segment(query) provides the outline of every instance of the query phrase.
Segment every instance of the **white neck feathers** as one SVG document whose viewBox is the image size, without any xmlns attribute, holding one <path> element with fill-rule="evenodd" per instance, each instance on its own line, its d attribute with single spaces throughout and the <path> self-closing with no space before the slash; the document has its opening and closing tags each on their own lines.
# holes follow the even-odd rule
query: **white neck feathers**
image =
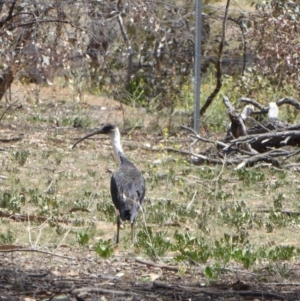
<svg viewBox="0 0 300 301">
<path fill-rule="evenodd" d="M 121 136 L 118 128 L 114 128 L 116 129 L 109 134 L 112 143 L 115 160 L 119 163 L 117 164 L 121 164 L 121 162 L 120 158 L 119 153 L 123 153 L 123 151 L 121 143 Z"/>
</svg>

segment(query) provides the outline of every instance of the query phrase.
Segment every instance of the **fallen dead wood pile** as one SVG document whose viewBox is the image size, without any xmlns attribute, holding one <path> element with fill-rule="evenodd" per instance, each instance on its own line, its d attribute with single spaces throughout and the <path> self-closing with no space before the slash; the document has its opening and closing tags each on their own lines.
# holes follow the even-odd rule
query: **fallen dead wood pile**
<svg viewBox="0 0 300 301">
<path fill-rule="evenodd" d="M 241 113 L 232 106 L 228 98 L 224 96 L 223 101 L 226 108 L 230 121 L 226 135 L 223 139 L 217 140 L 210 138 L 206 138 L 201 136 L 190 128 L 182 126 L 182 129 L 189 131 L 192 141 L 189 154 L 191 155 L 192 162 L 196 164 L 208 163 L 217 164 L 229 164 L 236 165 L 236 170 L 246 166 L 252 166 L 260 162 L 265 162 L 271 164 L 276 167 L 281 167 L 282 165 L 291 166 L 295 169 L 300 169 L 300 165 L 290 164 L 289 159 L 299 154 L 300 152 L 298 148 L 300 144 L 300 124 L 292 125 L 279 119 L 279 106 L 286 104 L 291 105 L 298 110 L 300 109 L 300 102 L 289 98 L 284 98 L 276 102 L 272 102 L 267 106 L 263 106 L 254 100 L 242 97 L 239 101 L 247 104 Z M 202 153 L 195 153 L 194 148 L 198 142 L 210 143 L 210 147 Z M 267 114 L 267 120 L 260 122 L 251 117 L 252 115 Z"/>
</svg>

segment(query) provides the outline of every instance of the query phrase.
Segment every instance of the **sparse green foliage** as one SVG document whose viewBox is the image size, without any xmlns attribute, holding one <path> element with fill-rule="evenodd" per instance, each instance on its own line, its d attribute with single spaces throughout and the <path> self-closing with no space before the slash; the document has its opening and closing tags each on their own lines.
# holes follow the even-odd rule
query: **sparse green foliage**
<svg viewBox="0 0 300 301">
<path fill-rule="evenodd" d="M 6 234 L 0 233 L 0 244 L 12 244 L 15 240 L 15 235 L 12 230 L 7 230 L 7 233 Z"/>
<path fill-rule="evenodd" d="M 116 216 L 114 205 L 112 203 L 110 199 L 105 199 L 107 200 L 101 200 L 97 202 L 97 211 L 101 213 L 105 218 L 106 219 L 111 222 L 115 220 L 115 216 Z"/>
<path fill-rule="evenodd" d="M 211 251 L 209 247 L 205 241 L 204 243 L 204 240 L 191 236 L 188 232 L 184 234 L 179 233 L 178 231 L 175 231 L 174 237 L 175 241 L 174 246 L 175 246 L 174 251 L 177 250 L 181 253 L 175 257 L 175 260 L 180 261 L 186 261 L 191 263 L 192 264 L 197 262 L 198 263 L 206 263 L 211 253 Z"/>
<path fill-rule="evenodd" d="M 162 256 L 166 254 L 166 252 L 170 250 L 172 245 L 169 239 L 166 239 L 166 233 L 161 231 L 159 232 L 153 233 L 153 229 L 149 227 L 145 227 L 139 231 L 137 235 L 137 239 L 136 246 L 138 250 L 143 250 L 148 256 L 152 258 L 156 258 Z"/>
<path fill-rule="evenodd" d="M 253 224 L 256 223 L 260 224 L 260 222 L 257 222 L 257 217 L 248 207 L 247 209 L 246 202 L 242 201 L 240 202 L 236 202 L 226 203 L 220 207 L 219 214 L 220 218 L 227 224 L 232 227 L 234 227 L 238 230 L 242 228 L 241 227 L 245 226 L 249 228 L 253 227 Z"/>
<path fill-rule="evenodd" d="M 44 195 L 40 194 L 34 194 L 36 193 L 32 194 L 31 193 L 31 197 L 29 201 L 31 202 L 39 208 L 39 214 L 44 215 L 49 215 L 50 213 L 55 215 L 59 213 L 60 205 L 60 201 L 57 200 L 55 196 Z"/>
<path fill-rule="evenodd" d="M 88 234 L 89 233 L 83 232 L 81 233 L 79 233 L 78 236 L 78 243 L 82 246 L 84 246 L 88 244 L 90 238 Z"/>
<path fill-rule="evenodd" d="M 107 258 L 111 257 L 114 252 L 114 248 L 113 248 L 111 239 L 105 240 L 100 239 L 100 240 L 95 246 L 95 250 L 98 255 L 103 258 Z"/>
<path fill-rule="evenodd" d="M 14 213 L 19 213 L 21 210 L 22 204 L 23 206 L 25 202 L 25 198 L 24 194 L 19 194 L 19 195 L 14 191 L 0 191 L 0 208 L 6 209 Z"/>
<path fill-rule="evenodd" d="M 204 273 L 208 281 L 215 280 L 232 265 L 247 269 L 255 269 L 267 266 L 272 273 L 287 279 L 292 272 L 288 261 L 299 261 L 299 202 L 300 198 L 298 173 L 264 165 L 254 168 L 247 167 L 235 170 L 233 166 L 216 166 L 212 164 L 192 165 L 188 156 L 173 151 L 190 150 L 191 137 L 178 129 L 180 124 L 191 124 L 194 97 L 192 81 L 194 42 L 190 29 L 195 27 L 193 1 L 182 4 L 183 10 L 176 10 L 177 4 L 157 3 L 139 1 L 139 6 L 121 15 L 134 53 L 131 66 L 123 36 L 116 37 L 112 34 L 108 50 L 97 54 L 97 64 L 89 54 L 76 59 L 76 66 L 72 67 L 69 59 L 76 53 L 87 54 L 87 40 L 90 35 L 71 37 L 70 25 L 65 40 L 57 40 L 56 47 L 48 47 L 51 37 L 59 37 L 48 20 L 43 7 L 39 12 L 39 26 L 21 26 L 22 47 L 16 46 L 13 40 L 5 41 L 6 37 L 17 37 L 18 22 L 2 25 L 3 65 L 16 62 L 19 67 L 26 67 L 26 55 L 21 51 L 27 47 L 24 31 L 35 29 L 36 45 L 41 45 L 40 59 L 47 60 L 47 49 L 54 49 L 52 61 L 57 66 L 56 49 L 60 49 L 59 62 L 63 62 L 68 87 L 72 89 L 71 95 L 64 94 L 67 89 L 61 82 L 51 88 L 38 85 L 34 93 L 25 91 L 20 110 L 14 104 L 1 118 L 5 136 L 7 124 L 25 133 L 24 139 L 2 144 L 0 152 L 0 195 L 1 223 L 0 244 L 13 244 L 48 247 L 68 244 L 85 253 L 87 245 L 94 246 L 94 252 L 104 259 L 114 256 L 115 209 L 112 203 L 109 188 L 110 170 L 118 167 L 111 160 L 111 151 L 105 138 L 83 145 L 71 151 L 70 146 L 89 127 L 97 126 L 101 121 L 117 122 L 126 133 L 124 149 L 145 175 L 147 187 L 146 201 L 137 218 L 135 244 L 130 241 L 130 226 L 126 223 L 123 228 L 119 247 L 122 254 L 134 253 L 180 266 L 179 276 L 197 269 Z M 290 33 L 299 27 L 299 15 L 295 14 L 298 4 L 283 3 L 283 7 L 277 7 L 278 1 L 272 1 L 277 5 L 248 16 L 254 23 L 248 28 L 244 41 L 249 50 L 267 33 L 267 39 L 255 50 L 262 59 L 255 63 L 240 76 L 223 76 L 221 93 L 227 94 L 237 109 L 241 106 L 234 102 L 242 96 L 252 97 L 264 104 L 287 96 L 298 99 L 299 78 L 298 73 L 299 37 Z M 230 122 L 219 94 L 201 120 L 201 135 L 209 138 L 217 132 L 219 139 Z M 201 89 L 201 105 L 215 87 L 214 71 L 212 65 L 203 77 Z M 226 48 L 237 47 L 240 56 L 241 31 L 230 27 L 235 22 L 228 22 L 230 40 Z M 294 123 L 300 111 L 284 107 L 280 111 L 280 118 Z M 51 0 L 47 6 L 53 19 L 56 10 L 71 23 L 73 16 L 58 5 L 51 5 Z M 93 1 L 93 13 L 98 14 L 101 23 L 104 9 L 111 5 L 105 2 Z M 25 5 L 17 5 L 23 23 L 31 20 L 30 5 L 26 6 L 27 13 L 23 14 Z M 105 26 L 120 29 L 113 16 L 99 27 L 105 31 Z M 288 51 L 280 45 L 273 47 L 271 39 L 290 41 L 284 45 L 294 51 Z M 202 143 L 193 144 L 195 153 L 208 152 Z M 75 36 L 87 25 L 82 13 Z M 82 41 L 74 47 L 68 47 L 69 40 Z M 209 56 L 216 54 L 204 45 L 204 51 Z M 107 99 L 108 94 L 126 105 Z M 9 3 L 3 6 L 2 15 L 9 7 Z M 208 19 L 217 22 L 217 18 L 210 14 Z M 239 38 L 234 42 L 234 32 L 238 32 Z M 83 4 L 72 9 L 86 9 Z M 299 156 L 285 159 L 299 161 Z M 275 27 L 278 35 L 269 34 Z M 21 52 L 9 48 L 14 44 Z M 213 151 L 219 151 L 215 145 L 211 145 Z M 159 10 L 159 4 L 168 9 Z M 264 31 L 256 29 L 264 25 Z M 91 90 L 97 98 L 88 94 Z M 12 223 L 11 217 L 19 221 Z M 147 275 L 146 281 L 153 281 Z M 47 36 L 43 32 L 53 32 Z M 46 40 L 41 44 L 40 37 Z M 147 15 L 150 11 L 155 17 Z M 76 21 L 79 14 L 75 11 Z M 78 65 L 85 66 L 83 71 Z M 103 37 L 109 36 L 103 31 Z M 275 12 L 279 17 L 273 18 Z"/>
<path fill-rule="evenodd" d="M 213 280 L 217 279 L 217 278 L 219 274 L 219 269 L 215 267 L 207 266 L 206 267 L 204 270 L 204 274 L 208 279 Z"/>
<path fill-rule="evenodd" d="M 20 166 L 24 166 L 29 155 L 30 154 L 29 151 L 25 150 L 21 150 L 13 152 L 13 157 L 14 155 L 15 160 Z"/>
<path fill-rule="evenodd" d="M 257 169 L 253 169 L 243 168 L 242 169 L 238 169 L 236 172 L 237 177 L 238 175 L 239 180 L 241 180 L 244 182 L 245 186 L 249 186 L 251 183 L 256 182 L 260 182 L 265 180 L 265 173 L 261 170 Z"/>
<path fill-rule="evenodd" d="M 185 222 L 190 219 L 193 219 L 197 217 L 197 213 L 194 207 L 188 209 L 183 205 L 176 202 L 168 201 L 160 201 L 158 200 L 147 206 L 152 209 L 146 211 L 147 217 L 147 221 L 152 223 L 153 222 L 158 224 L 162 224 L 166 222 L 174 222 L 176 221 Z"/>
</svg>

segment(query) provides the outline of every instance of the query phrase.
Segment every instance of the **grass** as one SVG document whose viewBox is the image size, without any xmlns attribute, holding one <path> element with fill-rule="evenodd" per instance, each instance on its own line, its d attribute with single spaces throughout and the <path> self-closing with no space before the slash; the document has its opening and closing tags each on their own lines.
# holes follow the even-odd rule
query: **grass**
<svg viewBox="0 0 300 301">
<path fill-rule="evenodd" d="M 164 146 L 188 150 L 190 141 L 184 132 L 177 131 L 175 135 L 166 128 L 158 125 L 158 130 L 152 132 L 150 128 L 136 129 L 123 136 L 124 149 L 128 157 L 142 170 L 147 182 L 147 199 L 136 223 L 136 245 L 130 244 L 130 225 L 125 223 L 121 233 L 121 242 L 118 250 L 156 259 L 166 257 L 183 265 L 206 264 L 205 275 L 213 280 L 222 268 L 237 262 L 246 269 L 253 269 L 262 263 L 267 263 L 284 276 L 288 272 L 283 265 L 276 265 L 281 261 L 299 258 L 300 241 L 298 228 L 300 223 L 299 216 L 281 214 L 281 210 L 299 211 L 299 183 L 294 172 L 267 167 L 257 167 L 235 171 L 233 167 L 212 166 L 208 165 L 196 166 L 188 162 L 187 157 L 174 153 L 169 153 L 164 150 Z M 1 218 L 0 243 L 46 247 L 56 247 L 62 244 L 66 244 L 80 248 L 92 247 L 102 258 L 113 256 L 114 250 L 113 240 L 116 230 L 114 209 L 109 193 L 110 171 L 117 168 L 111 154 L 110 142 L 105 138 L 99 137 L 85 141 L 72 151 L 70 147 L 75 139 L 86 133 L 89 129 L 75 129 L 71 127 L 53 128 L 49 118 L 53 112 L 48 103 L 41 102 L 39 109 L 41 118 L 33 120 L 27 117 L 34 112 L 32 103 L 24 103 L 22 112 L 13 112 L 17 134 L 24 133 L 24 140 L 5 145 L 6 151 L 0 152 L 1 175 L 9 176 L 7 180 L 1 180 L 0 199 L 1 211 L 13 214 L 35 215 L 48 217 L 46 221 L 17 222 L 7 218 Z M 78 116 L 85 116 L 90 121 L 86 125 L 96 125 L 100 121 L 93 107 L 79 103 L 75 105 Z M 58 102 L 56 112 L 61 112 L 56 118 L 59 123 L 65 119 L 65 113 L 70 117 L 73 104 L 71 100 L 64 103 Z M 135 114 L 149 124 L 157 118 L 136 109 Z M 158 150 L 154 152 L 140 147 L 148 143 Z M 3 121 L 4 127 L 13 119 L 8 112 Z M 126 107 L 125 114 L 134 120 L 133 110 Z M 69 224 L 59 222 L 60 218 L 69 218 Z M 199 145 L 200 149 L 206 149 L 207 145 Z M 7 130 L 1 134 L 6 135 Z"/>
</svg>

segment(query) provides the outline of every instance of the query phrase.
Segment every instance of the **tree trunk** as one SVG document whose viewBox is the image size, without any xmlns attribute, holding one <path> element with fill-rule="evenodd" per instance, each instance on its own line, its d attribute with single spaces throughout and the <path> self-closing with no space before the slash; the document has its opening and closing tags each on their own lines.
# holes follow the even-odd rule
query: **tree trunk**
<svg viewBox="0 0 300 301">
<path fill-rule="evenodd" d="M 11 67 L 8 67 L 3 73 L 1 77 L 0 78 L 0 102 L 6 92 L 10 87 L 14 79 L 14 75 L 13 71 Z"/>
</svg>

